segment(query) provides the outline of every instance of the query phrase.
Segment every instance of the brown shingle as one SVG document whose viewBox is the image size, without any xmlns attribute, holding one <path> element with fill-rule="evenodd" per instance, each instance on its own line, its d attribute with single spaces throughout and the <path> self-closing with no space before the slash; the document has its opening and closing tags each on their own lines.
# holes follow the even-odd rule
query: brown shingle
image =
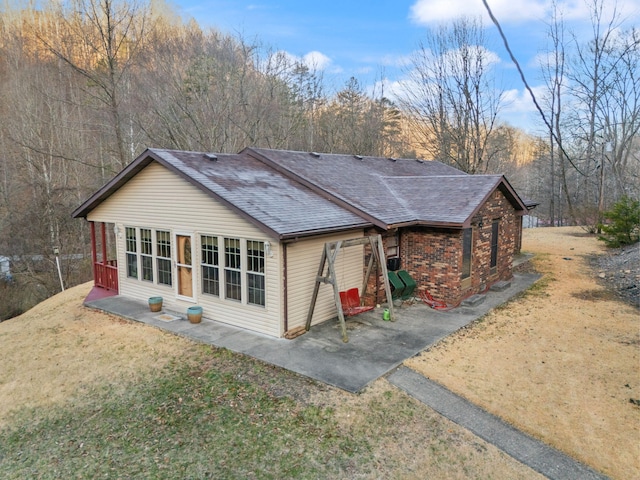
<svg viewBox="0 0 640 480">
<path fill-rule="evenodd" d="M 270 234 L 283 239 L 317 233 L 369 227 L 373 224 L 381 228 L 410 224 L 462 227 L 495 189 L 499 187 L 518 211 L 526 208 L 503 176 L 495 175 L 469 175 L 439 162 L 332 154 L 313 154 L 302 152 L 248 148 L 237 154 L 209 154 L 172 150 L 148 149 L 107 184 L 73 212 L 73 217 L 84 217 L 152 161 L 157 161 Z"/>
</svg>

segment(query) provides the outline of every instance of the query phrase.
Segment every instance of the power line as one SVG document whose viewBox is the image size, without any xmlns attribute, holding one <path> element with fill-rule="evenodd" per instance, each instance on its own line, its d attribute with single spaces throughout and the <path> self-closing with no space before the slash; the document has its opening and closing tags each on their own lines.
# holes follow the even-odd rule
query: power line
<svg viewBox="0 0 640 480">
<path fill-rule="evenodd" d="M 512 61 L 515 65 L 519 73 L 521 79 L 525 87 L 529 93 L 537 110 L 540 114 L 551 135 L 563 154 L 574 168 L 580 173 L 580 170 L 573 162 L 570 157 L 564 149 L 558 138 L 554 132 L 552 127 L 548 121 L 542 109 L 538 103 L 534 93 L 530 87 L 525 77 L 524 73 L 510 47 L 507 39 L 497 19 L 494 15 L 486 0 L 482 0 L 483 3 L 492 21 L 497 28 L 507 51 Z"/>
</svg>

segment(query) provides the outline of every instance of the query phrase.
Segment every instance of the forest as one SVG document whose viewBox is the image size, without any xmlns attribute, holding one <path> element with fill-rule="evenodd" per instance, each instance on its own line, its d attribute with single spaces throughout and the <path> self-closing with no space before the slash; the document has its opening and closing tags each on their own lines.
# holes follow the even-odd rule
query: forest
<svg viewBox="0 0 640 480">
<path fill-rule="evenodd" d="M 235 153 L 248 146 L 282 149 L 432 159 L 450 164 L 469 173 L 503 173 L 522 196 L 541 203 L 534 212 L 538 225 L 581 225 L 593 232 L 603 220 L 603 213 L 622 197 L 639 198 L 640 152 L 640 35 L 627 18 L 604 15 L 603 0 L 591 0 L 591 38 L 577 37 L 565 25 L 559 10 L 544 27 L 549 35 L 538 68 L 546 88 L 536 93 L 542 135 L 530 135 L 499 120 L 505 102 L 486 54 L 485 27 L 477 19 L 465 18 L 426 32 L 407 67 L 405 89 L 392 97 L 384 96 L 384 88 L 369 90 L 355 77 L 337 89 L 330 89 L 321 72 L 272 47 L 202 27 L 192 19 L 182 19 L 164 0 L 67 0 L 39 3 L 6 0 L 0 4 L 0 255 L 11 262 L 11 281 L 0 279 L 0 321 L 18 314 L 64 287 L 88 281 L 91 277 L 89 230 L 84 221 L 71 219 L 71 211 L 148 147 Z"/>
</svg>

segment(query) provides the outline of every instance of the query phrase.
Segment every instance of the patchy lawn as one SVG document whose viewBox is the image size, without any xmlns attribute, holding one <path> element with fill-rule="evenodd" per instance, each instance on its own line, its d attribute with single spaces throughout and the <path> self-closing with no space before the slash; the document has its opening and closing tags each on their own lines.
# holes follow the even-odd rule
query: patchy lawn
<svg viewBox="0 0 640 480">
<path fill-rule="evenodd" d="M 3 353 L 0 374 L 0 478 L 269 478 L 532 479 L 539 475 L 380 379 L 359 395 L 352 395 L 240 355 L 194 343 L 142 324 L 132 323 L 80 306 L 90 287 L 86 284 L 69 290 L 0 325 L 0 349 Z M 531 291 L 406 363 L 525 430 L 616 479 L 640 478 L 640 408 L 628 400 L 640 398 L 638 310 L 616 299 L 595 281 L 596 274 L 587 267 L 586 258 L 601 249 L 596 240 L 575 229 L 525 230 L 524 250 L 540 253 L 534 264 L 545 275 Z"/>
<path fill-rule="evenodd" d="M 580 228 L 525 229 L 522 250 L 537 253 L 533 265 L 545 276 L 524 296 L 500 308 L 410 360 L 406 364 L 534 436 L 614 478 L 623 479 L 640 478 L 640 407 L 634 402 L 640 399 L 640 311 L 617 297 L 613 292 L 600 285 L 598 272 L 589 267 L 591 256 L 602 253 L 604 246 Z"/>
<path fill-rule="evenodd" d="M 133 323 L 80 307 L 90 286 L 84 284 L 44 302 L 22 316 L 0 324 L 0 348 L 3 353 L 3 367 L 0 371 L 0 479 L 43 478 L 256 478 L 260 479 L 341 478 L 463 479 L 474 478 L 519 479 L 542 478 L 533 471 L 413 399 L 381 379 L 360 395 L 351 395 L 278 368 L 223 350 L 200 345 L 144 325 Z"/>
</svg>

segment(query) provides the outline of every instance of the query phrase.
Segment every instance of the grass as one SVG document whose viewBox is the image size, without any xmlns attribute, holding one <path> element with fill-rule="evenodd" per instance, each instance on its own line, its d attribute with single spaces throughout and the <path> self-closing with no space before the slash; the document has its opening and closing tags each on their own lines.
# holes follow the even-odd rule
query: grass
<svg viewBox="0 0 640 480">
<path fill-rule="evenodd" d="M 125 382 L 116 379 L 83 387 L 78 395 L 57 406 L 25 408 L 11 414 L 0 433 L 0 479 L 119 478 L 188 479 L 226 478 L 233 479 L 402 478 L 406 479 L 531 478 L 532 471 L 382 380 L 377 382 L 360 395 L 353 395 L 331 388 L 285 370 L 224 350 L 194 344 L 177 360 L 160 369 Z"/>
<path fill-rule="evenodd" d="M 279 397 L 264 386 L 243 379 L 240 371 L 226 371 L 213 368 L 215 361 L 229 355 L 222 351 L 199 353 L 198 358 L 182 364 L 172 364 L 162 372 L 130 386 L 118 395 L 112 395 L 107 388 L 91 392 L 89 401 L 47 411 L 23 410 L 9 428 L 1 432 L 0 455 L 0 478 L 77 478 L 81 471 L 81 478 L 316 478 L 320 476 L 341 476 L 351 462 L 366 462 L 370 448 L 365 437 L 354 439 L 341 437 L 330 408 L 302 404 L 289 397 Z M 247 361 L 251 370 L 265 368 L 256 362 Z M 204 369 L 199 365 L 210 362 Z"/>
</svg>

